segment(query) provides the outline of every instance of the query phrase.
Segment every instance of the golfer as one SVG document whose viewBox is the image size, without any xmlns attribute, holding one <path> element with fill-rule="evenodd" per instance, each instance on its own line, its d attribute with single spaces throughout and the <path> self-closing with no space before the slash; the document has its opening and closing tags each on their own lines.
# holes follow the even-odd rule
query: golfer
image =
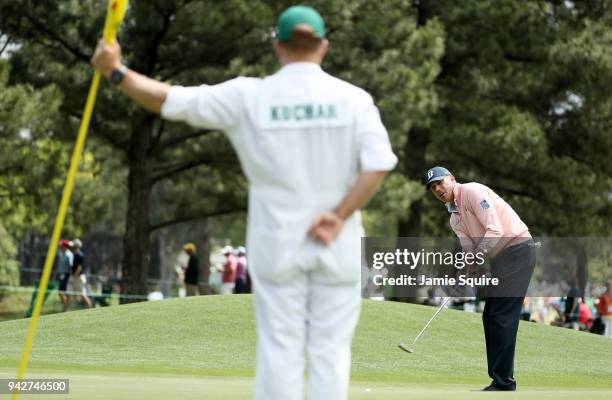
<svg viewBox="0 0 612 400">
<path fill-rule="evenodd" d="M 500 287 L 488 291 L 482 316 L 486 345 L 488 372 L 493 381 L 483 391 L 516 391 L 516 382 L 513 375 L 516 338 L 525 293 L 535 265 L 535 250 L 533 241 L 527 227 L 512 208 L 500 197 L 488 187 L 475 182 L 462 184 L 456 182 L 455 177 L 444 167 L 435 167 L 428 170 L 425 177 L 427 187 L 437 199 L 445 204 L 450 214 L 450 225 L 460 241 L 464 252 L 481 252 L 487 254 L 490 259 L 492 274 L 500 279 Z"/>
<path fill-rule="evenodd" d="M 368 93 L 323 71 L 320 65 L 328 49 L 324 20 L 313 8 L 294 5 L 279 16 L 274 50 L 281 67 L 278 72 L 263 79 L 239 77 L 217 85 L 193 87 L 171 86 L 145 77 L 121 65 L 119 44 L 100 41 L 92 60 L 95 67 L 143 107 L 167 119 L 186 122 L 193 126 L 224 131 L 235 148 L 249 183 L 247 244 L 253 285 L 258 339 L 255 398 L 287 400 L 304 398 L 304 374 L 308 364 L 308 396 L 312 399 L 346 399 L 351 361 L 350 346 L 360 310 L 360 237 L 364 234 L 359 212 L 397 162 L 377 109 Z"/>
</svg>

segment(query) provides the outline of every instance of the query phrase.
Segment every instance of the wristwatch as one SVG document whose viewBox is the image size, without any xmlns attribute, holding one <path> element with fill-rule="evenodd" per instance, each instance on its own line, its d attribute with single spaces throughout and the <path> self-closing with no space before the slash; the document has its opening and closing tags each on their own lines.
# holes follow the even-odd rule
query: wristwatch
<svg viewBox="0 0 612 400">
<path fill-rule="evenodd" d="M 121 83 L 124 78 L 126 73 L 127 73 L 128 69 L 125 65 L 121 65 L 120 66 L 112 71 L 109 77 L 109 79 L 113 84 L 118 85 Z"/>
</svg>

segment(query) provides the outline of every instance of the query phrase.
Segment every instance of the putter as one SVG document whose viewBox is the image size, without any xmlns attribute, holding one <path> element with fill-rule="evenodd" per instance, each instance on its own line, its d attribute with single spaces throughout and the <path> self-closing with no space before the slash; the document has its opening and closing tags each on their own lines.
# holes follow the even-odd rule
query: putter
<svg viewBox="0 0 612 400">
<path fill-rule="evenodd" d="M 409 353 L 414 353 L 414 347 L 416 343 L 431 323 L 442 310 L 447 303 L 450 299 L 450 297 L 445 297 L 440 305 L 437 310 L 421 331 L 416 337 L 410 346 L 406 346 L 403 342 L 399 344 L 399 348 Z"/>
</svg>

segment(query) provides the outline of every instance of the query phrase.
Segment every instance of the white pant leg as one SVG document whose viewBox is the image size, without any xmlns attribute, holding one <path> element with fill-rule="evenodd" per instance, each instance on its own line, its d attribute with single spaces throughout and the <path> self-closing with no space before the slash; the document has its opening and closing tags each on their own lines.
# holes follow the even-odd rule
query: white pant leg
<svg viewBox="0 0 612 400">
<path fill-rule="evenodd" d="M 311 282 L 307 347 L 309 383 L 308 387 L 309 399 L 316 400 L 347 400 L 349 383 L 351 360 L 351 343 L 354 331 L 358 321 L 361 307 L 361 301 L 360 282 L 339 284 L 329 284 L 315 281 Z"/>
<path fill-rule="evenodd" d="M 607 318 L 602 318 L 605 328 L 604 335 L 607 337 L 612 338 L 612 317 L 605 317 Z"/>
<path fill-rule="evenodd" d="M 233 294 L 234 286 L 235 288 L 235 283 L 222 283 L 220 294 L 222 295 L 226 295 Z"/>
<path fill-rule="evenodd" d="M 258 278 L 256 274 L 252 274 L 253 294 L 256 316 L 258 341 L 255 386 L 255 400 L 298 400 L 304 399 L 305 331 L 307 293 L 308 283 L 304 274 L 298 273 L 294 279 L 286 283 L 276 284 Z"/>
</svg>

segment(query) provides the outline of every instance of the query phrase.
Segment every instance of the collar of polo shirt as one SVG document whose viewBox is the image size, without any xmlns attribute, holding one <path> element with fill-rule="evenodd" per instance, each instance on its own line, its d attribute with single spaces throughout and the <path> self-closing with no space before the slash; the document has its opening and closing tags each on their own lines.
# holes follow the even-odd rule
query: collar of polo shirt
<svg viewBox="0 0 612 400">
<path fill-rule="evenodd" d="M 323 70 L 320 65 L 316 63 L 312 62 L 302 61 L 297 62 L 293 62 L 283 65 L 279 71 L 281 73 L 297 73 L 314 72 L 318 72 Z"/>
</svg>

